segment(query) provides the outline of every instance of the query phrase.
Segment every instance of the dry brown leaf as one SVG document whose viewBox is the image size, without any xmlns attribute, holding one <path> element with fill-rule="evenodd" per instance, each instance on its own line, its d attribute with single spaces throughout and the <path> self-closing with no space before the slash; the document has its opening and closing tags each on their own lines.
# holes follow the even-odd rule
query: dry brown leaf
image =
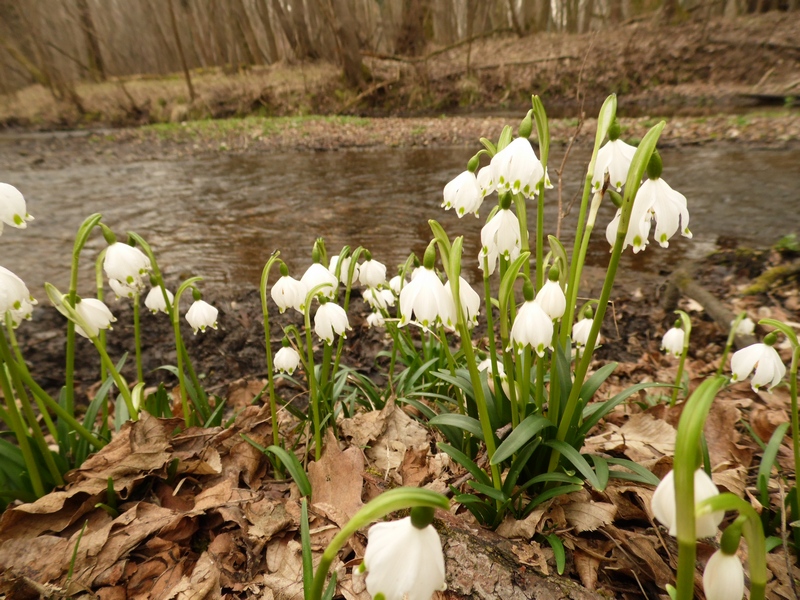
<svg viewBox="0 0 800 600">
<path fill-rule="evenodd" d="M 410 417 L 402 410 L 396 408 L 388 414 L 385 422 L 386 426 L 385 430 L 366 452 L 368 458 L 376 468 L 387 476 L 393 471 L 397 470 L 402 463 L 406 451 L 414 448 L 429 447 L 430 443 L 429 433 L 427 429 Z"/>
<path fill-rule="evenodd" d="M 576 498 L 575 500 L 562 504 L 566 520 L 569 526 L 573 527 L 577 533 L 588 531 L 593 531 L 607 524 L 612 523 L 616 514 L 616 508 L 613 504 L 602 502 L 596 502 L 590 499 L 585 499 L 585 495 L 578 491 L 576 494 L 570 494 L 569 498 Z"/>
<path fill-rule="evenodd" d="M 740 465 L 734 468 L 712 473 L 712 479 L 714 483 L 728 491 L 739 497 L 743 497 L 745 491 L 748 473 L 746 467 Z"/>
<path fill-rule="evenodd" d="M 169 593 L 164 600 L 213 600 L 221 598 L 219 582 L 220 572 L 210 552 L 206 551 L 200 557 L 197 563 L 189 574 L 184 575 L 176 586 Z"/>
<path fill-rule="evenodd" d="M 418 448 L 413 448 L 407 451 L 398 470 L 403 486 L 420 487 L 431 480 L 433 476 L 429 469 L 428 464 L 429 446 L 421 446 Z"/>
<path fill-rule="evenodd" d="M 241 409 L 252 404 L 253 399 L 263 391 L 267 383 L 267 380 L 257 379 L 252 379 L 248 380 L 240 379 L 229 384 L 226 404 L 236 409 Z"/>
<path fill-rule="evenodd" d="M 584 552 L 577 548 L 573 554 L 574 565 L 583 586 L 589 590 L 593 591 L 596 589 L 598 573 L 600 562 L 597 558 Z"/>
<path fill-rule="evenodd" d="M 314 504 L 329 504 L 335 506 L 345 517 L 345 521 L 350 519 L 363 505 L 362 498 L 364 463 L 362 451 L 355 447 L 349 447 L 344 452 L 340 450 L 338 441 L 332 431 L 328 429 L 324 453 L 319 461 L 308 463 L 308 474 L 312 489 L 312 500 Z M 338 525 L 343 526 L 343 522 Z"/>
<path fill-rule="evenodd" d="M 735 462 L 749 467 L 749 462 L 745 463 L 744 460 L 752 457 L 746 453 L 742 453 L 741 449 L 737 446 L 740 436 L 735 427 L 741 417 L 741 413 L 734 403 L 718 398 L 712 405 L 706 421 L 704 430 L 712 465 Z"/>
<path fill-rule="evenodd" d="M 511 550 L 520 563 L 534 568 L 539 573 L 545 576 L 549 575 L 548 558 L 551 558 L 553 554 L 550 548 L 543 549 L 538 542 L 532 541 L 531 542 L 522 544 L 511 543 Z"/>
<path fill-rule="evenodd" d="M 605 495 L 617 509 L 616 518 L 628 521 L 645 521 L 652 518 L 650 511 L 650 505 L 654 491 L 652 486 L 645 486 L 641 484 L 630 483 L 628 484 L 610 484 L 604 491 Z"/>
<path fill-rule="evenodd" d="M 516 520 L 510 515 L 507 516 L 497 529 L 497 533 L 502 536 L 509 539 L 518 538 L 529 540 L 539 531 L 540 525 L 547 509 L 551 503 L 547 502 L 533 510 L 524 520 Z"/>
<path fill-rule="evenodd" d="M 300 543 L 292 539 L 273 540 L 267 547 L 266 557 L 268 573 L 264 575 L 264 583 L 273 593 L 275 600 L 299 600 L 303 598 L 302 570 L 302 549 Z"/>
<path fill-rule="evenodd" d="M 264 542 L 268 541 L 277 533 L 292 525 L 293 521 L 286 509 L 286 503 L 273 500 L 261 499 L 254 502 L 246 503 L 243 508 L 244 516 L 251 525 L 247 529 L 247 534 L 249 538 Z"/>
<path fill-rule="evenodd" d="M 676 431 L 670 424 L 647 413 L 633 414 L 622 427 L 607 423 L 607 431 L 597 435 L 587 438 L 583 451 L 588 452 L 599 452 L 622 451 L 630 459 L 639 463 L 675 453 L 674 448 Z"/>
</svg>

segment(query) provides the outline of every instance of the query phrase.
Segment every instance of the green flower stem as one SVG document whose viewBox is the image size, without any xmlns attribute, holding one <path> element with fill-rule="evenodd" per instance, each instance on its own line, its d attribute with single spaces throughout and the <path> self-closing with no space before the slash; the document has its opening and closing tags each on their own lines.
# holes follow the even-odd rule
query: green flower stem
<svg viewBox="0 0 800 600">
<path fill-rule="evenodd" d="M 137 291 L 132 299 L 133 303 L 134 335 L 137 376 L 138 382 L 144 382 L 144 377 L 142 360 L 141 341 L 140 314 L 140 295 Z"/>
<path fill-rule="evenodd" d="M 330 284 L 325 283 L 315 287 L 307 293 L 304 305 L 304 320 L 305 330 L 307 359 L 306 372 L 309 384 L 309 396 L 312 409 L 312 418 L 314 431 L 315 449 L 315 460 L 320 460 L 322 448 L 321 422 L 320 415 L 320 394 L 316 378 L 314 358 L 310 311 L 312 302 L 315 296 L 324 288 L 330 287 Z"/>
<path fill-rule="evenodd" d="M 23 382 L 32 392 L 43 415 L 47 415 L 48 420 L 47 409 L 52 411 L 82 438 L 88 442 L 96 451 L 105 446 L 105 443 L 95 436 L 88 430 L 71 414 L 67 413 L 65 409 L 40 387 L 32 377 L 25 364 L 24 359 L 19 351 L 13 338 L 9 338 L 12 340 L 12 346 L 15 346 L 16 362 L 20 376 Z M 54 436 L 56 440 L 59 437 Z"/>
<path fill-rule="evenodd" d="M 4 333 L 0 329 L 0 353 L 11 378 L 11 382 L 19 400 L 25 418 L 22 422 L 24 427 L 30 430 L 33 440 L 36 445 L 55 484 L 62 485 L 63 479 L 60 471 L 56 465 L 51 451 L 38 424 L 36 416 L 33 411 L 30 399 L 24 387 Z M 10 313 L 6 312 L 6 322 L 11 323 Z"/>
<path fill-rule="evenodd" d="M 559 349 L 559 333 L 557 328 L 554 328 L 553 338 L 551 343 L 554 349 L 551 360 L 549 400 L 548 415 L 553 423 L 557 423 L 560 410 L 560 403 L 561 395 L 559 378 L 556 374 L 556 367 L 557 353 Z"/>
<path fill-rule="evenodd" d="M 519 403 L 517 395 L 517 390 L 516 381 L 520 378 L 515 374 L 516 364 L 513 355 L 513 349 L 503 353 L 504 370 L 509 382 L 509 401 L 511 409 L 511 414 L 512 428 L 514 428 L 520 423 L 519 408 Z M 502 389 L 502 382 L 500 382 L 501 386 L 499 389 Z"/>
<path fill-rule="evenodd" d="M 6 332 L 10 348 L 13 352 L 13 357 L 9 354 L 6 358 L 7 365 L 13 364 L 18 376 L 24 381 L 24 374 L 28 372 L 27 366 L 23 357 L 15 336 L 13 324 L 8 312 L 5 317 Z M 46 406 L 32 388 L 33 396 L 48 431 L 55 441 L 59 441 L 59 436 L 58 431 L 50 416 Z"/>
<path fill-rule="evenodd" d="M 793 452 L 795 467 L 795 473 L 798 473 L 798 468 L 800 468 L 800 421 L 798 409 L 798 364 L 800 361 L 800 345 L 794 345 L 792 354 L 792 358 L 789 375 L 789 379 L 792 416 L 791 414 L 792 430 Z M 798 528 L 794 528 L 796 532 Z"/>
<path fill-rule="evenodd" d="M 678 425 L 675 447 L 674 468 L 677 538 L 679 548 L 677 582 L 676 581 L 677 600 L 692 600 L 694 589 L 694 578 L 696 554 L 696 514 L 694 482 L 694 474 L 700 459 L 699 452 L 700 440 L 707 415 L 717 392 L 727 383 L 727 378 L 717 376 L 705 380 L 687 400 Z"/>
<path fill-rule="evenodd" d="M 750 600 L 763 600 L 765 596 L 765 590 L 768 577 L 766 562 L 766 547 L 763 529 L 759 516 L 753 508 L 750 503 L 731 493 L 723 493 L 698 503 L 696 513 L 700 515 L 706 512 L 727 511 L 738 511 L 740 516 L 737 522 L 744 517 L 742 525 L 742 532 L 747 540 L 748 548 L 748 561 L 750 580 Z"/>
<path fill-rule="evenodd" d="M 0 362 L 0 385 L 6 405 L 6 412 L 4 416 L 9 427 L 13 432 L 16 438 L 31 481 L 34 493 L 38 498 L 45 495 L 44 485 L 31 449 L 28 436 L 19 413 L 10 383 L 7 376 L 4 357 Z"/>
<path fill-rule="evenodd" d="M 184 419 L 184 423 L 187 428 L 191 427 L 193 423 L 192 412 L 189 403 L 185 378 L 184 367 L 184 357 L 185 349 L 180 329 L 180 298 L 184 292 L 203 279 L 200 277 L 192 277 L 183 282 L 175 292 L 173 302 L 169 312 L 173 328 L 173 331 L 176 342 L 176 359 L 182 408 Z"/>
<path fill-rule="evenodd" d="M 265 349 L 269 399 L 273 438 L 273 445 L 281 447 L 277 414 L 277 401 L 274 382 L 274 369 L 270 335 L 271 333 L 269 321 L 268 303 L 267 296 L 267 288 L 270 270 L 277 261 L 283 262 L 278 259 L 280 252 L 275 252 L 266 263 L 262 271 L 260 286 L 260 293 L 265 341 Z"/>
<path fill-rule="evenodd" d="M 128 237 L 141 247 L 142 251 L 148 256 L 151 264 L 152 274 L 157 284 L 161 289 L 167 312 L 171 323 L 174 322 L 175 316 L 173 313 L 173 304 L 168 297 L 162 274 L 160 270 L 154 253 L 150 245 L 141 236 L 134 232 L 127 232 Z M 208 401 L 206 393 L 200 382 L 181 337 L 180 340 L 176 340 L 176 351 L 180 353 L 183 365 L 191 380 L 196 393 L 200 401 L 204 407 L 208 408 Z"/>
<path fill-rule="evenodd" d="M 537 291 L 541 290 L 545 280 L 545 276 L 543 263 L 544 257 L 544 246 L 543 242 L 544 236 L 544 179 L 537 186 L 538 191 L 537 200 L 537 214 L 536 237 L 536 287 Z M 526 262 L 526 269 L 528 267 Z"/>
<path fill-rule="evenodd" d="M 683 311 L 677 310 L 675 311 L 680 317 L 685 335 L 681 354 L 676 375 L 675 386 L 672 393 L 670 404 L 671 408 L 675 406 L 677 399 L 678 393 L 681 387 L 684 369 L 689 347 L 691 331 L 691 321 L 689 316 Z"/>
<path fill-rule="evenodd" d="M 514 201 L 517 211 L 517 217 L 519 222 L 520 232 L 520 251 L 523 252 L 530 251 L 530 244 L 527 223 L 527 210 L 525 197 L 521 194 L 514 194 Z M 530 264 L 526 262 L 523 268 L 526 275 L 530 278 Z M 537 237 L 538 235 L 538 227 L 537 229 Z M 501 280 L 502 278 L 502 270 L 501 272 Z"/>
<path fill-rule="evenodd" d="M 577 409 L 580 398 L 580 392 L 591 362 L 591 358 L 597 341 L 609 300 L 628 229 L 634 200 L 646 168 L 665 123 L 663 120 L 648 131 L 636 151 L 627 178 L 620 221 L 596 312 L 582 358 L 576 367 L 574 382 L 562 416 L 558 425 L 557 440 L 565 441 Z M 560 460 L 560 453 L 554 450 L 551 454 L 548 472 L 554 472 Z M 573 281 L 573 288 L 577 286 L 577 281 Z"/>
<path fill-rule="evenodd" d="M 483 281 L 484 287 L 484 302 L 486 313 L 487 333 L 491 371 L 491 375 L 495 384 L 495 395 L 498 406 L 502 406 L 502 384 L 501 379 L 498 374 L 498 361 L 494 325 L 494 320 L 490 281 L 488 275 L 488 257 L 484 257 Z"/>
<path fill-rule="evenodd" d="M 105 368 L 111 375 L 128 409 L 131 420 L 138 421 L 138 410 L 133 401 L 131 393 L 126 381 L 117 369 L 107 352 L 105 347 L 101 343 L 97 336 L 90 338 L 101 358 L 101 362 L 105 364 Z"/>
<path fill-rule="evenodd" d="M 314 575 L 311 589 L 308 598 L 312 600 L 320 600 L 322 595 L 328 572 L 338 553 L 350 537 L 360 529 L 374 521 L 396 511 L 409 508 L 420 507 L 440 508 L 444 510 L 449 510 L 449 503 L 446 497 L 436 492 L 424 489 L 402 487 L 385 492 L 368 503 L 353 516 L 350 520 L 331 541 L 323 553 Z"/>
<path fill-rule="evenodd" d="M 747 315 L 746 311 L 743 311 L 738 314 L 731 326 L 731 328 L 721 357 L 719 366 L 716 373 L 718 375 L 722 375 L 727 363 L 727 357 L 734 343 L 739 325 Z"/>
<path fill-rule="evenodd" d="M 97 299 L 103 301 L 104 299 L 104 277 L 103 264 L 106 252 L 105 248 L 99 253 L 95 263 L 95 279 L 96 295 Z M 107 336 L 105 330 L 100 330 L 98 337 L 102 345 L 106 347 Z M 107 378 L 106 370 L 104 365 L 101 360 L 100 371 L 100 380 L 103 381 Z"/>
<path fill-rule="evenodd" d="M 560 341 L 563 346 L 571 333 L 574 320 L 581 277 L 590 239 L 603 196 L 602 192 L 598 192 L 593 195 L 584 231 L 584 221 L 586 213 L 586 207 L 591 189 L 592 176 L 587 175 L 584 188 L 573 251 L 573 255 L 570 265 L 569 278 L 566 290 L 567 300 L 567 311 L 562 320 L 560 332 Z"/>
<path fill-rule="evenodd" d="M 528 400 L 530 396 L 530 388 L 531 374 L 533 367 L 533 351 L 528 345 L 523 348 L 521 359 L 522 367 L 521 372 L 522 374 L 520 382 L 519 414 L 520 421 L 525 420 L 527 411 Z M 542 359 L 536 358 L 537 369 Z M 538 395 L 538 374 L 537 377 L 537 385 L 536 392 Z"/>
<path fill-rule="evenodd" d="M 443 325 L 439 323 L 438 332 L 451 376 L 455 377 L 457 365 L 447 342 L 446 332 Z M 462 391 L 456 388 L 455 392 L 459 410 L 459 414 L 464 415 L 466 414 L 465 404 Z"/>
<path fill-rule="evenodd" d="M 78 271 L 80 254 L 93 228 L 98 225 L 102 217 L 101 213 L 96 213 L 89 216 L 81 225 L 78 230 L 74 244 L 71 260 L 70 280 L 67 298 L 69 305 L 74 308 L 77 298 Z M 67 336 L 65 378 L 65 407 L 69 414 L 74 414 L 74 372 L 76 335 L 75 330 L 75 324 L 70 320 L 67 325 Z"/>
<path fill-rule="evenodd" d="M 464 313 L 460 297 L 460 283 L 459 279 L 463 241 L 463 237 L 458 237 L 454 240 L 450 253 L 450 262 L 444 261 L 456 309 L 456 322 L 461 338 L 461 345 L 467 367 L 469 371 L 475 401 L 491 467 L 491 474 L 494 487 L 498 490 L 502 490 L 502 479 L 498 465 L 491 464 L 491 459 L 496 450 L 495 441 L 482 384 L 476 361 L 469 330 Z M 497 504 L 499 509 L 500 503 L 498 499 Z"/>
</svg>

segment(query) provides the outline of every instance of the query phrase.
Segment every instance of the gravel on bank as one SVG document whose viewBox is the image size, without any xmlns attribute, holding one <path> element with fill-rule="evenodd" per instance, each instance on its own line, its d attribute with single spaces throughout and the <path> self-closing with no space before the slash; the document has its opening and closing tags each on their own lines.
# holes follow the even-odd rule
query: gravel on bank
<svg viewBox="0 0 800 600">
<path fill-rule="evenodd" d="M 177 158 L 223 152 L 330 151 L 349 149 L 388 147 L 439 147 L 468 146 L 480 149 L 479 139 L 483 136 L 496 141 L 504 125 L 511 125 L 515 130 L 524 114 L 516 117 L 495 116 L 423 118 L 360 118 L 340 117 L 254 118 L 188 122 L 166 126 L 148 126 L 139 128 L 48 133 L 6 133 L 0 136 L 0 161 L 7 170 L 52 168 L 70 164 L 84 164 Z M 703 117 L 669 117 L 660 141 L 661 146 L 734 143 L 749 147 L 778 148 L 800 144 L 800 114 L 797 110 L 783 109 L 777 111 Z M 555 119 L 550 122 L 551 139 L 558 144 L 565 144 L 577 134 L 577 142 L 590 144 L 595 134 L 596 119 L 588 118 L 581 122 L 577 119 Z M 626 118 L 620 114 L 624 140 L 635 143 L 654 125 L 661 121 L 659 117 Z"/>
</svg>

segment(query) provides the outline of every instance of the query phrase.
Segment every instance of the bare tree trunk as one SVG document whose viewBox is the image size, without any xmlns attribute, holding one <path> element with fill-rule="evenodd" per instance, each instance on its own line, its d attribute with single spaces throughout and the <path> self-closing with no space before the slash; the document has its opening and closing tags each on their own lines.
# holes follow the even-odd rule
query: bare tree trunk
<svg viewBox="0 0 800 600">
<path fill-rule="evenodd" d="M 426 44 L 424 22 L 429 9 L 429 4 L 424 0 L 402 0 L 401 20 L 399 29 L 395 39 L 395 53 L 410 56 L 419 56 L 423 51 Z"/>
<path fill-rule="evenodd" d="M 331 0 L 329 16 L 336 40 L 345 78 L 349 85 L 357 89 L 362 89 L 365 84 L 365 78 L 358 40 L 355 33 L 357 27 L 347 0 Z"/>
<path fill-rule="evenodd" d="M 191 101 L 193 102 L 196 98 L 195 91 L 193 86 L 189 69 L 185 57 L 179 33 L 173 4 L 172 0 L 167 0 L 171 23 L 175 40 L 177 47 L 181 63 L 184 73 Z"/>
<path fill-rule="evenodd" d="M 507 7 L 510 23 L 516 34 L 520 37 L 524 36 L 524 32 L 520 24 L 514 5 L 514 0 L 507 0 Z"/>
<path fill-rule="evenodd" d="M 262 65 L 265 63 L 263 54 L 259 45 L 245 6 L 242 0 L 231 0 L 231 5 L 235 14 L 233 15 L 239 28 L 242 33 L 242 46 L 247 52 L 249 59 L 248 64 Z"/>
<path fill-rule="evenodd" d="M 295 47 L 299 58 L 308 58 L 315 59 L 319 57 L 309 35 L 305 8 L 303 0 L 292 0 L 291 7 L 291 12 L 297 44 Z"/>
<path fill-rule="evenodd" d="M 584 4 L 582 18 L 581 22 L 579 26 L 581 32 L 588 32 L 591 28 L 593 16 L 594 6 L 595 5 L 594 0 L 584 0 Z"/>
<path fill-rule="evenodd" d="M 609 0 L 609 23 L 620 23 L 623 19 L 623 11 L 622 0 Z"/>
<path fill-rule="evenodd" d="M 104 81 L 106 77 L 105 67 L 101 52 L 94 21 L 87 0 L 76 0 L 81 27 L 83 31 L 86 44 L 87 60 L 90 74 L 95 81 Z"/>
<path fill-rule="evenodd" d="M 277 62 L 280 58 L 274 31 L 273 31 L 269 15 L 269 8 L 265 0 L 256 0 L 256 7 L 263 27 L 265 32 L 265 36 L 267 44 L 268 61 L 271 63 Z"/>
<path fill-rule="evenodd" d="M 297 38 L 294 28 L 283 7 L 280 0 L 271 0 L 271 7 L 279 22 L 282 30 L 286 38 L 290 48 L 292 48 L 297 56 L 298 43 Z"/>
</svg>

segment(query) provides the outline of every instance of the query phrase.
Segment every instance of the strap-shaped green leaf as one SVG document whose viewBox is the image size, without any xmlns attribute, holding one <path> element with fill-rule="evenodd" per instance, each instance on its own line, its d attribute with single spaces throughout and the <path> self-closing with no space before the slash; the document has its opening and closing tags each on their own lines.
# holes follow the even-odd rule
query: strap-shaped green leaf
<svg viewBox="0 0 800 600">
<path fill-rule="evenodd" d="M 500 445 L 493 456 L 490 464 L 494 465 L 499 464 L 514 454 L 532 439 L 536 435 L 545 428 L 555 426 L 548 418 L 541 415 L 533 414 L 524 419 L 508 436 Z"/>
<path fill-rule="evenodd" d="M 556 450 L 577 469 L 592 486 L 600 492 L 604 489 L 606 485 L 602 485 L 595 472 L 584 457 L 574 448 L 569 444 L 560 440 L 548 440 L 545 444 Z"/>
</svg>

